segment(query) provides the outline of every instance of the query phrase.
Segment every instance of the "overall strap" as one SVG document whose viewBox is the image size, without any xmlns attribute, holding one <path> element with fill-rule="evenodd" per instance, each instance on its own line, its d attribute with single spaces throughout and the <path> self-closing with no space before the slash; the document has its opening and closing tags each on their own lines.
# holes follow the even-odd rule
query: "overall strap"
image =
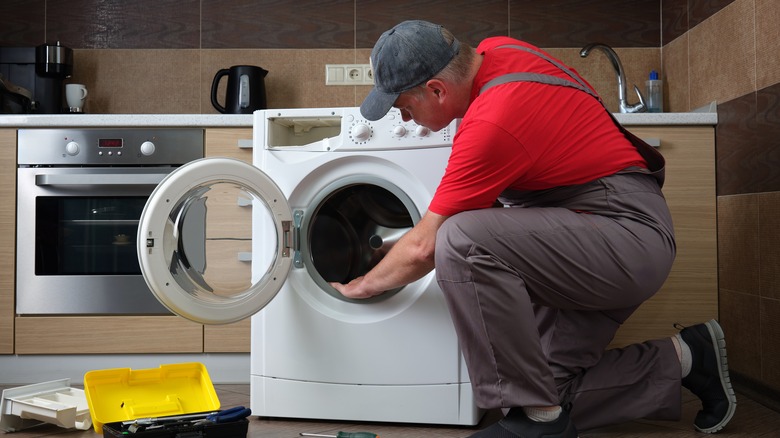
<svg viewBox="0 0 780 438">
<path fill-rule="evenodd" d="M 495 78 L 484 85 L 480 90 L 480 94 L 493 86 L 515 81 L 525 81 L 572 87 L 584 92 L 592 96 L 601 102 L 600 97 L 594 92 L 587 85 L 582 79 L 563 64 L 543 53 L 521 45 L 503 45 L 496 47 L 496 49 L 507 48 L 511 48 L 527 52 L 535 55 L 547 61 L 552 64 L 572 79 L 575 83 L 556 76 L 533 73 L 512 73 Z M 518 79 L 511 79 L 513 77 Z"/>
<path fill-rule="evenodd" d="M 649 173 L 655 177 L 660 187 L 662 187 L 665 179 L 665 159 L 657 150 L 623 127 L 606 107 L 600 97 L 587 86 L 581 78 L 564 65 L 543 53 L 524 46 L 516 45 L 503 45 L 495 48 L 511 48 L 527 52 L 540 57 L 554 65 L 573 80 L 570 80 L 556 76 L 529 72 L 508 73 L 489 80 L 480 90 L 479 95 L 493 87 L 512 82 L 534 82 L 549 85 L 570 87 L 586 93 L 598 100 L 618 128 L 635 147 L 639 153 L 647 163 L 649 168 Z"/>
</svg>

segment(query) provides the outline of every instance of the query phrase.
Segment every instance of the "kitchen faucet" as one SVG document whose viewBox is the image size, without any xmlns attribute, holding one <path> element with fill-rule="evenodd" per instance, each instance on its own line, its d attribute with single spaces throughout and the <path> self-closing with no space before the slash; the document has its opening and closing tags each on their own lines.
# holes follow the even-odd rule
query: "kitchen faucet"
<svg viewBox="0 0 780 438">
<path fill-rule="evenodd" d="M 618 85 L 619 108 L 621 113 L 628 113 L 645 112 L 647 109 L 644 100 L 644 98 L 639 89 L 635 84 L 634 87 L 639 99 L 639 103 L 633 105 L 628 103 L 626 97 L 626 88 L 624 71 L 618 56 L 612 48 L 604 44 L 598 43 L 593 43 L 584 47 L 580 52 L 581 57 L 587 57 L 592 49 L 599 49 L 603 51 L 612 64 L 616 72 Z"/>
</svg>

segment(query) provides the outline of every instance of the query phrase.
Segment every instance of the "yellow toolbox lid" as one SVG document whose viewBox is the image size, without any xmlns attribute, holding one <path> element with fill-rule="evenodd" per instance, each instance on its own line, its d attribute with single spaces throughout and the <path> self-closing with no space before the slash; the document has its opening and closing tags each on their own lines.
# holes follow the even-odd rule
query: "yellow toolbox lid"
<svg viewBox="0 0 780 438">
<path fill-rule="evenodd" d="M 181 364 L 164 364 L 157 368 L 134 370 L 123 368 L 89 371 L 84 375 L 84 389 L 96 433 L 102 432 L 102 424 L 143 418 L 167 416 L 219 410 L 220 404 L 215 390 L 204 365 L 200 363 L 183 363 Z"/>
</svg>

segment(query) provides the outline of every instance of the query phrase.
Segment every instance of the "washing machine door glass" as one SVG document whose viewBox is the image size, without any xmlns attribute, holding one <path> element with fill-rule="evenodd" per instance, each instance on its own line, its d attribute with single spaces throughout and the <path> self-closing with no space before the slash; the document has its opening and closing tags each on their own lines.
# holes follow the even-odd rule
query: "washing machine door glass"
<svg viewBox="0 0 780 438">
<path fill-rule="evenodd" d="M 184 165 L 168 175 L 155 189 L 148 199 L 140 219 L 137 241 L 139 263 L 145 280 L 155 297 L 172 312 L 198 323 L 217 324 L 234 322 L 252 315 L 264 307 L 278 293 L 292 265 L 290 232 L 292 216 L 288 203 L 278 186 L 258 168 L 239 160 L 228 158 L 205 158 Z M 263 223 L 263 227 L 252 226 L 259 221 Z"/>
</svg>

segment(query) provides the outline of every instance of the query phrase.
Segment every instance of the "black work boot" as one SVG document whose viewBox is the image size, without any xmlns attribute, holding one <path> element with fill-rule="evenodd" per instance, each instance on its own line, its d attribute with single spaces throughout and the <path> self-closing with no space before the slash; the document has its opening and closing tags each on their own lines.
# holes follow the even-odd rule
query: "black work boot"
<svg viewBox="0 0 780 438">
<path fill-rule="evenodd" d="M 733 417 L 736 407 L 736 398 L 729 376 L 724 333 L 717 321 L 711 320 L 704 323 L 682 329 L 679 334 L 683 340 L 690 348 L 692 357 L 692 364 L 690 374 L 682 379 L 682 385 L 698 397 L 702 403 L 702 409 L 695 418 L 694 425 L 697 430 L 704 433 L 714 433 L 722 429 Z"/>
<path fill-rule="evenodd" d="M 472 435 L 470 438 L 577 438 L 577 433 L 573 425 L 570 420 L 568 410 L 562 409 L 560 416 L 557 420 L 550 422 L 537 422 L 530 419 L 526 416 L 522 408 L 512 408 L 504 418 L 498 422 Z"/>
</svg>

